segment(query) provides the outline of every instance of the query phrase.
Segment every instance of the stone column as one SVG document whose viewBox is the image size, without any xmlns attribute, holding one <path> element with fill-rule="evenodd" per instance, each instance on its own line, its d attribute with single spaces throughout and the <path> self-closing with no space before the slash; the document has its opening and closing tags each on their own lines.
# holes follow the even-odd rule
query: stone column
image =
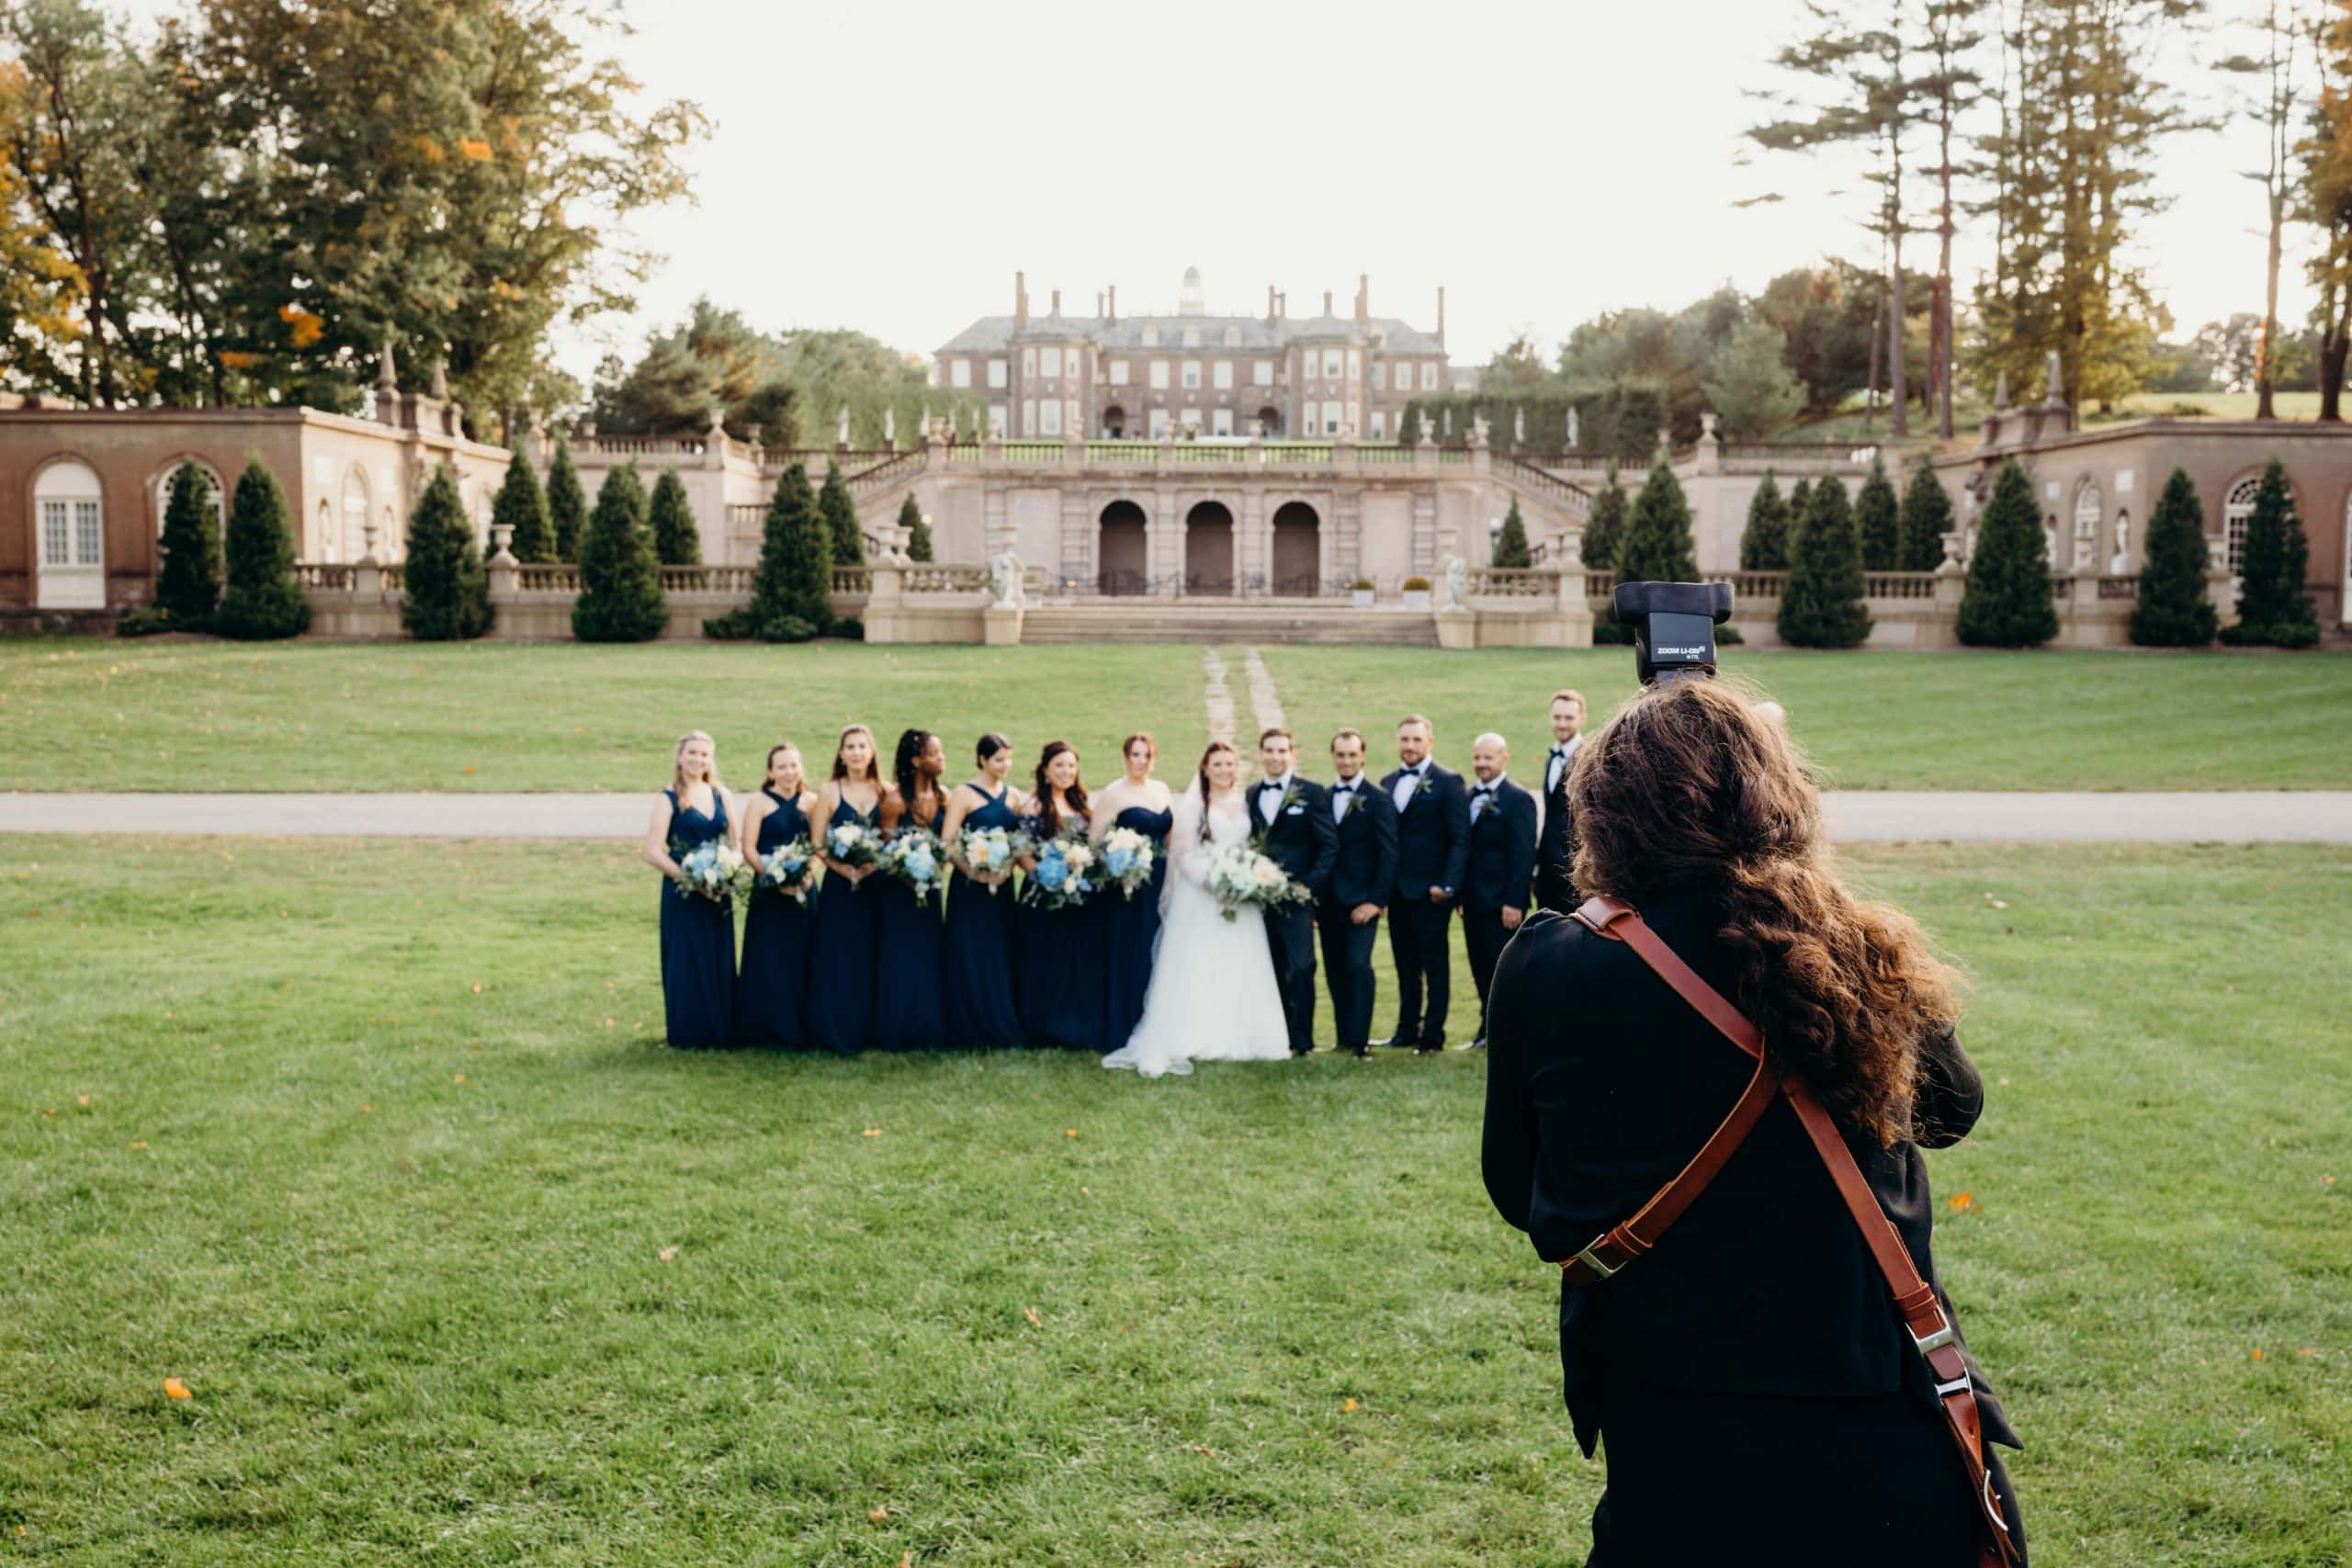
<svg viewBox="0 0 2352 1568">
<path fill-rule="evenodd" d="M 863 617 L 865 627 L 865 640 L 874 643 L 893 643 L 902 640 L 903 584 L 904 569 L 886 553 L 874 560 L 869 567 L 869 595 Z"/>
<path fill-rule="evenodd" d="M 1014 546 L 1009 519 L 1006 492 L 999 482 L 986 482 L 983 489 L 984 531 L 984 551 L 986 559 L 991 560 Z"/>
<path fill-rule="evenodd" d="M 1418 492 L 1413 497 L 1411 530 L 1411 572 L 1424 576 L 1433 576 L 1438 565 L 1437 496 L 1433 487 Z"/>
<path fill-rule="evenodd" d="M 1148 570 L 1155 597 L 1174 598 L 1180 592 L 1183 568 L 1183 520 L 1179 512 L 1173 488 L 1163 486 L 1154 491 L 1152 509 L 1147 519 Z"/>
<path fill-rule="evenodd" d="M 1335 500 L 1333 514 L 1325 541 L 1325 579 L 1345 577 L 1351 581 L 1362 573 L 1362 509 L 1364 494 L 1363 487 L 1359 486 L 1342 493 Z"/>
<path fill-rule="evenodd" d="M 1095 557 L 1091 507 L 1087 494 L 1074 488 L 1065 488 L 1060 499 L 1059 549 L 1057 570 L 1062 578 L 1081 582 L 1093 580 Z"/>
<path fill-rule="evenodd" d="M 1702 413 L 1702 432 L 1697 446 L 1694 471 L 1699 474 L 1713 474 L 1721 471 L 1722 444 L 1716 431 L 1717 415 L 1711 411 Z"/>
<path fill-rule="evenodd" d="M 1235 546 L 1238 559 L 1233 572 L 1236 596 L 1246 597 L 1271 591 L 1271 584 L 1264 581 L 1270 570 L 1271 524 L 1265 513 L 1264 491 L 1253 485 L 1243 491 L 1239 514 L 1236 517 Z"/>
</svg>

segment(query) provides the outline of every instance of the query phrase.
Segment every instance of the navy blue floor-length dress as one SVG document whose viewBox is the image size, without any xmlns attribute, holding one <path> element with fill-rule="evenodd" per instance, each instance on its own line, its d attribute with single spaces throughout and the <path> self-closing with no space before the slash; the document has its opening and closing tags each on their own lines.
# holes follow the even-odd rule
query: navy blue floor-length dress
<svg viewBox="0 0 2352 1568">
<path fill-rule="evenodd" d="M 860 884 L 828 874 L 815 920 L 806 1014 L 809 1042 L 818 1047 L 847 1055 L 872 1045 L 881 898 L 876 897 L 883 874 L 871 871 Z M 872 831 L 880 801 L 872 812 L 861 813 L 845 798 L 839 801 L 826 829 L 854 823 Z"/>
<path fill-rule="evenodd" d="M 724 1046 L 733 1042 L 734 928 L 731 903 L 710 900 L 665 878 L 662 886 L 659 927 L 667 1042 L 678 1048 Z M 667 849 L 674 861 L 707 840 L 725 838 L 728 821 L 724 799 L 714 795 L 714 813 L 707 815 L 681 800 L 675 790 L 664 791 L 673 807 Z"/>
<path fill-rule="evenodd" d="M 1106 1051 L 1106 971 L 1109 953 L 1109 906 L 1118 896 L 1099 894 L 1083 903 L 1050 908 L 1030 901 L 1025 889 L 1018 994 L 1024 1030 L 1030 1045 L 1101 1052 Z M 1083 819 L 1066 820 L 1065 828 L 1084 830 Z"/>
<path fill-rule="evenodd" d="M 993 890 L 957 871 L 951 876 L 942 955 L 943 989 L 947 1043 L 959 1047 L 988 1049 L 1016 1048 L 1027 1043 L 1015 998 L 1014 923 L 1019 915 L 1014 886 L 1008 883 Z M 1021 823 L 1007 801 L 1009 784 L 964 816 L 965 830 L 1017 830 Z"/>
<path fill-rule="evenodd" d="M 910 886 L 895 876 L 877 875 L 868 880 L 869 895 L 879 902 L 876 986 L 875 1010 L 875 1043 L 880 1049 L 900 1051 L 939 1049 L 944 1032 L 941 971 L 943 942 L 941 889 L 934 888 L 927 900 L 919 903 Z"/>
<path fill-rule="evenodd" d="M 1125 1045 L 1141 1018 L 1160 926 L 1159 901 L 1168 870 L 1166 855 L 1167 838 L 1174 821 L 1172 809 L 1155 810 L 1133 805 L 1120 811 L 1113 825 L 1144 834 L 1152 840 L 1156 858 L 1150 880 L 1125 898 L 1114 892 L 1104 895 L 1108 909 L 1109 960 L 1106 968 L 1106 1047 L 1114 1051 Z"/>
<path fill-rule="evenodd" d="M 748 1045 L 795 1048 L 807 1044 L 805 1016 L 813 919 L 820 890 L 811 887 L 805 902 L 774 889 L 756 890 L 751 897 L 743 928 L 741 963 L 735 996 L 735 1018 L 739 1038 Z M 761 823 L 755 847 L 763 860 L 787 843 L 808 835 L 808 823 L 797 802 L 763 787 L 775 805 Z"/>
</svg>

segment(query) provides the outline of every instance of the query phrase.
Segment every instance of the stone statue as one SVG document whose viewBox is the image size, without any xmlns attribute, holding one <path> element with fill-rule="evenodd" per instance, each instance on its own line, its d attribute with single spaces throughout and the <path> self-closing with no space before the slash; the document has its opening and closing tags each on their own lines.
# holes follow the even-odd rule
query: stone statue
<svg viewBox="0 0 2352 1568">
<path fill-rule="evenodd" d="M 2010 394 L 2007 372 L 2005 368 L 1997 374 L 1994 400 L 1994 408 L 1998 411 L 2010 407 Z"/>
<path fill-rule="evenodd" d="M 932 412 L 927 403 L 922 406 L 919 429 L 921 439 L 927 441 L 931 438 L 933 427 Z"/>
<path fill-rule="evenodd" d="M 886 446 L 895 445 L 895 406 L 886 406 L 884 427 L 884 440 Z"/>
<path fill-rule="evenodd" d="M 1417 412 L 1419 443 L 1425 445 L 1429 444 L 1431 439 L 1430 423 L 1424 408 Z"/>
<path fill-rule="evenodd" d="M 1571 449 L 1580 449 L 1580 440 L 1578 410 L 1572 405 L 1567 412 L 1566 422 L 1566 445 Z"/>
<path fill-rule="evenodd" d="M 990 561 L 990 580 L 996 601 L 989 607 L 999 610 L 1018 609 L 1023 605 L 1023 565 L 1016 554 L 1008 549 Z"/>
<path fill-rule="evenodd" d="M 1442 411 L 1442 434 L 1447 439 L 1451 439 L 1452 434 L 1452 412 L 1450 405 Z"/>
<path fill-rule="evenodd" d="M 1467 561 L 1460 555 L 1450 555 L 1446 559 L 1443 571 L 1443 587 L 1439 604 L 1441 611 L 1468 610 L 1468 592 L 1469 567 Z"/>
<path fill-rule="evenodd" d="M 839 408 L 837 421 L 837 446 L 846 448 L 850 442 L 850 414 L 845 405 Z"/>
<path fill-rule="evenodd" d="M 2045 404 L 2052 407 L 2064 405 L 2062 383 L 2063 371 L 2060 351 L 2053 349 L 2047 355 Z"/>
<path fill-rule="evenodd" d="M 1514 409 L 1514 441 L 1516 445 L 1524 446 L 1526 439 L 1526 423 L 1523 405 Z"/>
<path fill-rule="evenodd" d="M 1487 420 L 1482 415 L 1474 413 L 1471 418 L 1467 440 L 1470 446 L 1481 449 L 1487 447 L 1490 442 L 1490 427 Z"/>
</svg>

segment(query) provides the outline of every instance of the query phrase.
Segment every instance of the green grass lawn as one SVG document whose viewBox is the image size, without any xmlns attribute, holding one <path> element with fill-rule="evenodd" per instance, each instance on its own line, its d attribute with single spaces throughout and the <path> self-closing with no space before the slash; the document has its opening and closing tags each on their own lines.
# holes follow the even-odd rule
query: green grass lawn
<svg viewBox="0 0 2352 1568">
<path fill-rule="evenodd" d="M 1488 1211 L 1476 1168 L 1483 1060 L 1465 1055 L 1227 1067 L 1148 1085 L 1059 1055 L 823 1059 L 660 1050 L 650 875 L 617 845 L 9 839 L 0 868 L 0 1546 L 54 1562 L 1011 1564 L 1575 1564 L 1600 1472 L 1577 1456 L 1557 1398 L 1553 1272 Z M 2032 1448 L 2016 1464 L 2041 1562 L 2125 1567 L 2340 1562 L 2352 1522 L 2352 1166 L 2343 1017 L 2352 852 L 2087 848 L 1860 852 L 1848 869 L 1919 912 L 1976 976 L 1965 1032 L 1992 1097 L 1977 1135 L 1930 1160 L 1940 1195 L 1939 1257 L 1970 1332 Z"/>
<path fill-rule="evenodd" d="M 1112 777 L 1120 737 L 1148 728 L 1163 741 L 1163 773 L 1185 777 L 1206 729 L 1199 650 L 1186 646 L 1091 649 L 644 647 L 160 643 L 0 639 L 0 790 L 655 790 L 666 780 L 671 741 L 689 726 L 712 731 L 729 780 L 752 786 L 767 745 L 790 737 L 822 768 L 841 723 L 864 718 L 890 744 L 909 724 L 942 731 L 959 778 L 980 730 L 1006 731 L 1025 764 L 1047 738 L 1073 740 L 1092 781 Z M 1742 652 L 1727 659 L 1781 699 L 1830 783 L 1848 788 L 2341 788 L 2352 784 L 2352 658 L 2075 653 L 1961 654 Z M 1262 650 L 1288 716 L 1312 759 L 1341 723 L 1366 729 L 1376 766 L 1386 766 L 1395 717 L 1418 707 L 1436 719 L 1442 758 L 1464 768 L 1474 734 L 1498 728 L 1528 761 L 1547 744 L 1546 697 L 1558 684 L 1579 686 L 1600 716 L 1634 687 L 1629 650 L 1440 652 L 1421 649 L 1276 647 Z M 1238 649 L 1226 649 L 1239 735 L 1258 728 Z"/>
</svg>

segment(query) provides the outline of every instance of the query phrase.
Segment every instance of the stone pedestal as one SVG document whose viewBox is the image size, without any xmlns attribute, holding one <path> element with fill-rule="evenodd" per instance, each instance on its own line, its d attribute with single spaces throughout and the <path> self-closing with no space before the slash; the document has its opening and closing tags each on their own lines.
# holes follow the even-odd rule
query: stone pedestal
<svg viewBox="0 0 2352 1568">
<path fill-rule="evenodd" d="M 1475 612 L 1466 608 L 1440 610 L 1434 613 L 1439 646 L 1446 649 L 1466 649 L 1477 646 L 1476 626 L 1477 617 Z M 1589 644 L 1589 626 L 1588 622 L 1586 636 Z"/>
<path fill-rule="evenodd" d="M 1019 608 L 1001 608 L 990 606 L 982 612 L 984 645 L 989 647 L 1019 647 L 1023 611 Z"/>
</svg>

